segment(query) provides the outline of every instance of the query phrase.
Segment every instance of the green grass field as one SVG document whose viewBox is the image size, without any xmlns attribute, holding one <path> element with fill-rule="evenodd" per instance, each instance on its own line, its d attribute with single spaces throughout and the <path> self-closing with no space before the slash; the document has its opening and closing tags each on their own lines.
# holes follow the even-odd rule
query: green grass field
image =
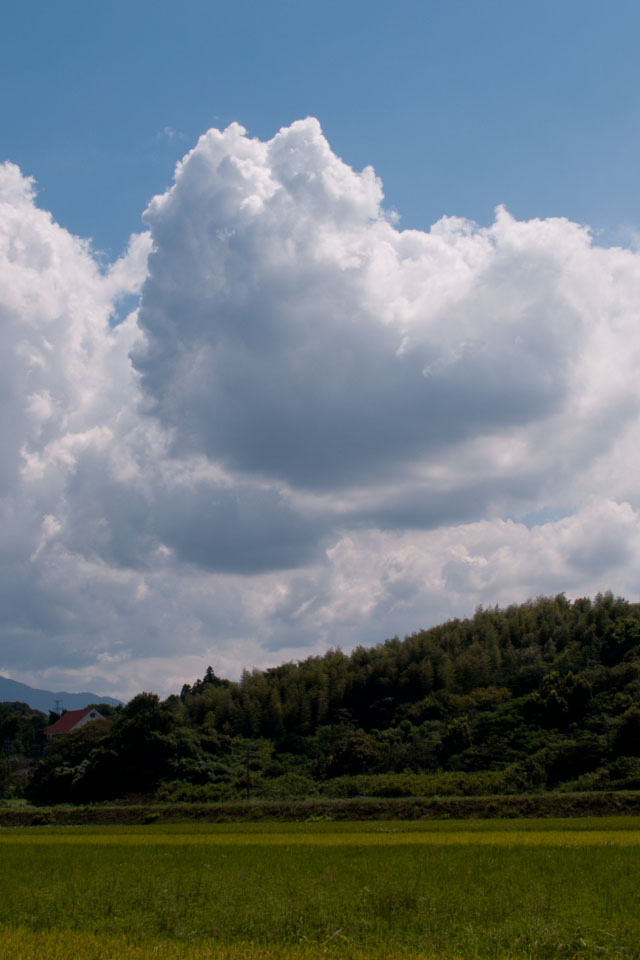
<svg viewBox="0 0 640 960">
<path fill-rule="evenodd" d="M 138 960 L 188 958 L 267 960 L 309 960 L 322 957 L 446 960 L 474 958 L 640 958 L 640 820 L 636 818 L 581 819 L 574 820 L 186 825 L 133 827 L 17 828 L 0 830 L 0 957 L 15 960 L 101 960 L 128 957 Z"/>
</svg>

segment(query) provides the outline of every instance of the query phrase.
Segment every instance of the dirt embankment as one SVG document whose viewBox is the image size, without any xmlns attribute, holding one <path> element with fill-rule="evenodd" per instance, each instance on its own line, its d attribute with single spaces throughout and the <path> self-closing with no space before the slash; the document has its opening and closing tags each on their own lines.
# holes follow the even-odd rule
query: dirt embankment
<svg viewBox="0 0 640 960">
<path fill-rule="evenodd" d="M 0 807 L 0 826 L 111 824 L 142 824 L 187 821 L 212 822 L 236 822 L 328 820 L 343 821 L 489 818 L 564 817 L 622 815 L 640 815 L 640 791 L 620 793 L 547 794 L 500 797 L 431 798 L 398 798 L 390 799 L 367 797 L 344 800 L 324 800 L 203 804 L 163 804 L 151 802 L 125 802 L 82 806 Z"/>
</svg>

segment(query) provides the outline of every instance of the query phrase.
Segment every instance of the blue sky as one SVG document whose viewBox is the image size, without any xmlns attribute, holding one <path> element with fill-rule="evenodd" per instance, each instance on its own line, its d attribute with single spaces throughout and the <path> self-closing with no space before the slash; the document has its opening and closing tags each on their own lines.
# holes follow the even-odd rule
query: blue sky
<svg viewBox="0 0 640 960">
<path fill-rule="evenodd" d="M 557 2 L 235 2 L 26 2 L 4 10 L 0 50 L 0 524 L 0 674 L 46 689 L 87 689 L 124 699 L 143 689 L 174 692 L 212 666 L 221 675 L 405 634 L 489 604 L 507 604 L 562 591 L 572 598 L 608 589 L 637 600 L 640 559 L 640 328 L 637 57 L 640 9 L 636 3 Z"/>
<path fill-rule="evenodd" d="M 205 129 L 238 120 L 256 137 L 269 138 L 282 126 L 311 114 L 319 119 L 334 151 L 357 170 L 370 163 L 384 182 L 387 203 L 400 213 L 403 225 L 425 229 L 444 213 L 490 223 L 496 205 L 503 202 L 517 218 L 563 216 L 594 227 L 603 242 L 627 242 L 640 221 L 640 202 L 636 185 L 639 154 L 638 47 L 640 12 L 637 3 L 584 0 L 527 3 L 426 0 L 419 2 L 308 2 L 304 0 L 225 3 L 187 0 L 178 7 L 163 0 L 90 4 L 68 0 L 60 4 L 24 1 L 4 10 L 0 65 L 3 95 L 0 154 L 39 181 L 40 203 L 75 234 L 93 237 L 97 247 L 116 257 L 140 223 L 140 213 L 152 195 L 169 185 L 175 163 Z"/>
</svg>

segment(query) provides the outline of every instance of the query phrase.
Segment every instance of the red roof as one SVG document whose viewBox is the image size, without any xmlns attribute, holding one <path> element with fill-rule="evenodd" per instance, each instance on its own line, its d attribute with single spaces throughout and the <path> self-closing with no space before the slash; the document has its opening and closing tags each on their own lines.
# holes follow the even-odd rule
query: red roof
<svg viewBox="0 0 640 960">
<path fill-rule="evenodd" d="M 91 708 L 83 708 L 85 709 L 67 711 L 56 721 L 51 725 L 45 729 L 44 733 L 49 736 L 66 733 L 70 732 L 81 719 L 91 712 Z"/>
</svg>

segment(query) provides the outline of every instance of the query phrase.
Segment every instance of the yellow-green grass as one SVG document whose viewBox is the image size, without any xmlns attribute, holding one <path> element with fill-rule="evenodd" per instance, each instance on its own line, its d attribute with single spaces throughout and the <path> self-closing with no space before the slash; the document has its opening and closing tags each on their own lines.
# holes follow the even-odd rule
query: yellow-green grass
<svg viewBox="0 0 640 960">
<path fill-rule="evenodd" d="M 239 941 L 232 944 L 219 945 L 203 942 L 180 943 L 161 941 L 140 945 L 132 944 L 125 938 L 107 938 L 93 934 L 66 930 L 35 933 L 28 928 L 3 928 L 0 932 L 0 957 L 9 960 L 369 960 L 373 956 L 370 952 L 356 948 L 340 939 L 323 944 L 261 946 Z M 386 960 L 443 960 L 442 955 L 411 952 L 398 948 L 395 952 L 382 954 Z M 459 960 L 451 954 L 446 960 Z M 510 960 L 506 955 L 499 960 Z"/>
<path fill-rule="evenodd" d="M 313 957 L 374 958 L 447 958 L 640 958 L 640 822 L 636 817 L 557 821 L 474 821 L 414 823 L 190 824 L 132 827 L 24 828 L 0 830 L 0 957 L 57 959 L 123 957 L 172 959 L 176 957 L 246 957 L 250 960 L 309 960 Z"/>
</svg>

